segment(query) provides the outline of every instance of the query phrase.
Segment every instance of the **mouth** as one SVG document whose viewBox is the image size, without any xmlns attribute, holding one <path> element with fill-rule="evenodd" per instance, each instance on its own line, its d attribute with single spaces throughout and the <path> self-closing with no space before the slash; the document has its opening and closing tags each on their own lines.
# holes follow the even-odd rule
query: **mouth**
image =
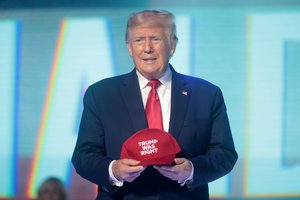
<svg viewBox="0 0 300 200">
<path fill-rule="evenodd" d="M 150 63 L 155 61 L 157 59 L 155 58 L 144 58 L 142 59 L 145 63 L 146 62 Z"/>
</svg>

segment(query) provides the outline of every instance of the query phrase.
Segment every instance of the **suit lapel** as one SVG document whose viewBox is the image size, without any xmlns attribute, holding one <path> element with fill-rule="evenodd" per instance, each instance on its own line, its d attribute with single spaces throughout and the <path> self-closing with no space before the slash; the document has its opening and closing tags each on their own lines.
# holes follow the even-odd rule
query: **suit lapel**
<svg viewBox="0 0 300 200">
<path fill-rule="evenodd" d="M 171 104 L 171 109 L 170 124 L 169 131 L 174 137 L 178 139 L 180 133 L 182 128 L 186 113 L 188 105 L 190 94 L 190 89 L 187 85 L 186 81 L 183 76 L 174 71 L 174 70 L 171 66 L 171 68 L 173 72 L 172 79 L 172 83 Z"/>
<path fill-rule="evenodd" d="M 128 74 L 129 75 L 125 77 L 122 87 L 121 85 L 121 93 L 127 107 L 128 112 L 132 122 L 135 133 L 136 132 L 142 129 L 147 128 L 147 122 L 146 118 L 143 104 L 140 90 L 137 76 L 135 70 L 132 71 L 132 72 Z"/>
</svg>

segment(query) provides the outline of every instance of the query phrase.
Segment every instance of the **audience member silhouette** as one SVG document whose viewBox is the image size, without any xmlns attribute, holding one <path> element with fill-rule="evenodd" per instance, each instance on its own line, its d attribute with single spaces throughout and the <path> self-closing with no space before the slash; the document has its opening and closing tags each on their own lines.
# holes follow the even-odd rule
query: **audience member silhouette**
<svg viewBox="0 0 300 200">
<path fill-rule="evenodd" d="M 41 185 L 38 190 L 38 193 L 37 200 L 67 200 L 67 192 L 63 183 L 60 179 L 53 177 L 49 177 L 51 178 L 47 178 Z"/>
</svg>

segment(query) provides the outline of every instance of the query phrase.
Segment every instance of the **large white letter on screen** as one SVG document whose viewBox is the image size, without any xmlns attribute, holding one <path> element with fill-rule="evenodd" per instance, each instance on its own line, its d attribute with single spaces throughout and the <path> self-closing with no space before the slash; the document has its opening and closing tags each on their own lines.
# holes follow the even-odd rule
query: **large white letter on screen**
<svg viewBox="0 0 300 200">
<path fill-rule="evenodd" d="M 249 34 L 250 38 L 249 45 L 249 77 L 250 75 L 249 84 L 250 88 L 249 101 L 249 121 L 247 158 L 246 185 L 246 195 L 250 196 L 287 195 L 300 195 L 300 164 L 288 165 L 285 163 L 286 149 L 288 149 L 288 154 L 293 156 L 297 153 L 291 149 L 298 148 L 300 139 L 298 126 L 298 133 L 292 132 L 291 123 L 299 124 L 299 117 L 294 119 L 290 118 L 293 122 L 286 123 L 286 118 L 299 108 L 299 86 L 292 88 L 295 81 L 299 83 L 299 76 L 292 75 L 286 70 L 292 70 L 296 72 L 295 65 L 286 62 L 289 56 L 288 43 L 300 43 L 300 13 L 297 14 L 255 14 L 249 16 Z M 292 103 L 298 107 L 291 108 Z M 300 60 L 298 54 L 298 69 Z M 293 101 L 298 101 L 298 103 L 294 104 Z M 287 102 L 286 97 L 290 97 Z M 290 98 L 293 95 L 294 100 Z M 294 89 L 295 93 L 291 93 Z"/>
<path fill-rule="evenodd" d="M 0 103 L 0 167 L 1 171 L 0 176 L 0 197 L 8 197 L 13 196 L 15 192 L 16 171 L 16 151 L 17 151 L 15 142 L 17 138 L 16 135 L 17 126 L 16 121 L 17 109 L 17 93 L 18 89 L 17 85 L 18 79 L 17 73 L 18 73 L 18 42 L 18 22 L 10 20 L 6 20 L 4 21 L 0 21 L 0 87 L 1 94 Z"/>
<path fill-rule="evenodd" d="M 87 86 L 99 80 L 113 75 L 113 62 L 110 39 L 111 36 L 107 20 L 102 18 L 84 19 L 69 18 L 63 21 L 61 27 L 55 56 L 48 86 L 47 96 L 41 121 L 37 145 L 36 146 L 31 179 L 29 195 L 34 196 L 38 185 L 47 177 L 54 175 L 67 182 L 70 166 L 70 160 L 77 136 L 78 124 L 81 115 L 82 96 Z"/>
</svg>

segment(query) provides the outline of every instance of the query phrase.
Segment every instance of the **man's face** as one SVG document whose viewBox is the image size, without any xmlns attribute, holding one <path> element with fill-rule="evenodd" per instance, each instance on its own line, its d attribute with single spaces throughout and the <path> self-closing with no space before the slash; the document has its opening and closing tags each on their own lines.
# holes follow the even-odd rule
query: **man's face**
<svg viewBox="0 0 300 200">
<path fill-rule="evenodd" d="M 171 45 L 166 36 L 165 29 L 161 27 L 157 26 L 153 26 L 149 27 L 136 27 L 130 30 L 129 35 L 129 40 L 127 46 L 130 55 L 133 59 L 136 69 L 145 77 L 150 80 L 154 78 L 159 79 L 167 67 L 170 58 L 173 54 L 175 50 L 175 44 Z"/>
</svg>

